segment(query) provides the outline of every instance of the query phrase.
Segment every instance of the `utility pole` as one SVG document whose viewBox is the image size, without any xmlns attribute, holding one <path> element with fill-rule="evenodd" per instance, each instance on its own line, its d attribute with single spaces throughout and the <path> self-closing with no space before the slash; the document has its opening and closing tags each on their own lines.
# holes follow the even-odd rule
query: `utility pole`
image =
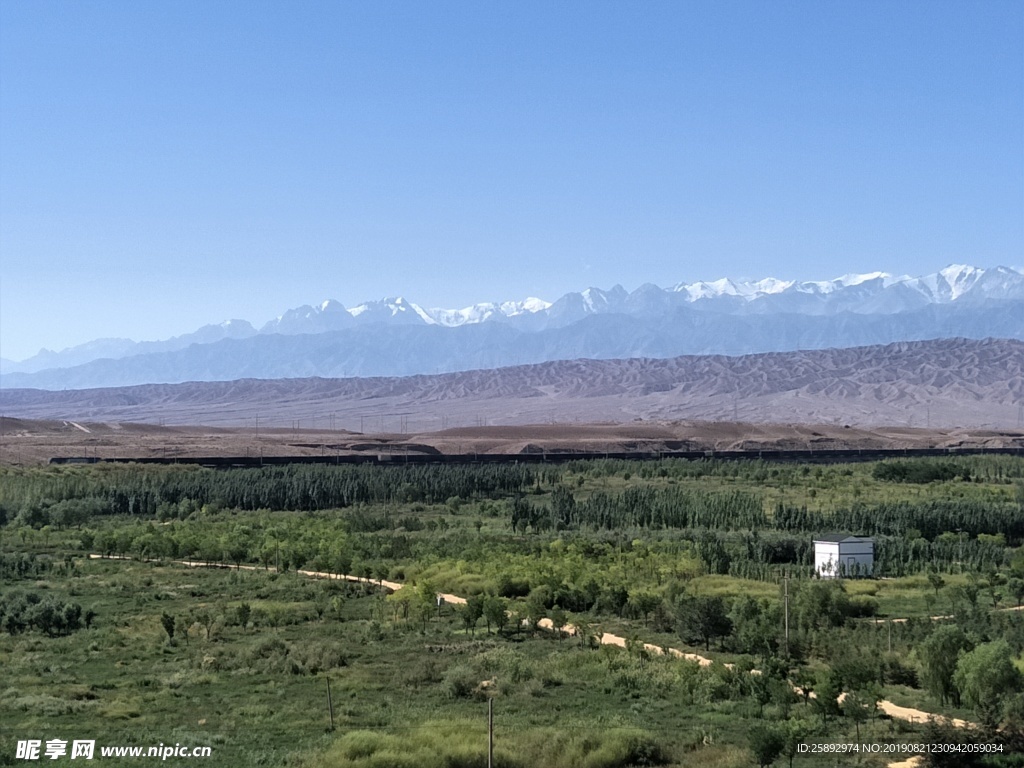
<svg viewBox="0 0 1024 768">
<path fill-rule="evenodd" d="M 785 648 L 786 656 L 789 657 L 790 646 L 789 623 L 789 599 L 788 584 L 789 578 L 788 571 L 784 577 L 784 617 L 785 627 L 784 631 L 785 637 Z"/>
<path fill-rule="evenodd" d="M 330 727 L 333 732 L 334 729 L 333 704 L 331 695 L 330 680 L 328 676 L 327 681 L 327 692 L 328 704 L 330 716 Z"/>
<path fill-rule="evenodd" d="M 489 697 L 488 700 L 488 763 L 487 761 L 488 768 L 493 768 L 493 698 Z"/>
<path fill-rule="evenodd" d="M 891 654 L 892 652 L 892 623 L 891 619 L 887 619 L 888 633 L 888 653 Z"/>
</svg>

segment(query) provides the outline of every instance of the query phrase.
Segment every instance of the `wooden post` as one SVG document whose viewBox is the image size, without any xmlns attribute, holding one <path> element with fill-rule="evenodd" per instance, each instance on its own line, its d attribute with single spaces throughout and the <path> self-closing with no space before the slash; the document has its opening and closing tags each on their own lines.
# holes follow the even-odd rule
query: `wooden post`
<svg viewBox="0 0 1024 768">
<path fill-rule="evenodd" d="M 333 707 L 329 676 L 327 679 L 327 692 L 328 702 L 330 717 L 330 727 L 333 732 L 334 726 Z"/>
<path fill-rule="evenodd" d="M 493 698 L 488 697 L 488 704 L 488 768 L 493 768 Z"/>
<path fill-rule="evenodd" d="M 784 577 L 784 605 L 785 627 L 785 646 L 786 656 L 789 657 L 790 653 L 789 617 L 789 603 L 788 584 L 789 578 L 788 573 Z"/>
<path fill-rule="evenodd" d="M 888 653 L 892 654 L 892 624 L 891 619 L 887 619 L 888 633 Z"/>
</svg>

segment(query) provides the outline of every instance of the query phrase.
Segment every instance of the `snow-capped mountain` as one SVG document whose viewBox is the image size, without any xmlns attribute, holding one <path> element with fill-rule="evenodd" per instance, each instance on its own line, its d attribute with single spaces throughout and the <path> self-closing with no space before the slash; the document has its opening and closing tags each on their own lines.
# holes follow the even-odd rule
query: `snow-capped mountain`
<svg viewBox="0 0 1024 768">
<path fill-rule="evenodd" d="M 450 328 L 485 322 L 519 322 L 533 330 L 565 325 L 594 314 L 624 314 L 644 316 L 684 305 L 697 309 L 737 314 L 775 312 L 821 315 L 848 312 L 859 314 L 890 314 L 917 309 L 925 305 L 988 299 L 1024 299 L 1024 273 L 1007 267 L 984 269 L 954 264 L 934 274 L 916 278 L 879 272 L 846 275 L 829 281 L 785 281 L 770 277 L 754 281 L 739 281 L 725 278 L 709 282 L 681 283 L 666 289 L 646 283 L 630 294 L 620 284 L 608 290 L 591 287 L 577 293 L 568 293 L 552 303 L 533 297 L 521 301 L 485 302 L 458 309 L 430 308 L 397 296 L 369 302 L 347 309 L 338 301 L 328 300 L 319 305 L 295 308 L 262 326 L 260 333 L 317 333 L 373 323 L 438 325 Z"/>
<path fill-rule="evenodd" d="M 825 281 L 723 279 L 678 284 L 666 289 L 647 283 L 630 292 L 618 285 L 606 290 L 593 287 L 564 295 L 552 303 L 541 299 L 477 303 L 458 309 L 426 307 L 398 296 L 347 307 L 335 299 L 291 309 L 256 330 L 245 320 L 233 320 L 165 341 L 136 343 L 126 339 L 104 339 L 59 352 L 44 351 L 21 363 L 2 360 L 2 386 L 104 386 L 110 383 L 313 375 L 401 375 L 587 356 L 596 358 L 717 353 L 734 354 L 870 344 L 954 336 L 1024 338 L 1024 271 L 1007 267 L 982 268 L 956 264 L 922 277 L 895 276 L 882 272 L 849 275 Z M 314 337 L 282 344 L 273 341 L 284 336 Z"/>
<path fill-rule="evenodd" d="M 729 279 L 675 285 L 671 290 L 686 296 L 687 300 L 698 308 L 703 303 L 737 298 L 752 306 L 767 303 L 775 310 L 820 314 L 848 311 L 863 314 L 889 314 L 917 308 L 926 304 L 943 304 L 959 301 L 1024 298 L 1024 275 L 1021 271 L 1006 267 L 983 269 L 962 265 L 952 265 L 940 271 L 923 277 L 895 276 L 882 272 L 848 275 L 828 281 L 785 281 L 769 278 L 751 282 L 737 282 Z M 808 303 L 805 297 L 813 297 L 813 303 Z"/>
</svg>

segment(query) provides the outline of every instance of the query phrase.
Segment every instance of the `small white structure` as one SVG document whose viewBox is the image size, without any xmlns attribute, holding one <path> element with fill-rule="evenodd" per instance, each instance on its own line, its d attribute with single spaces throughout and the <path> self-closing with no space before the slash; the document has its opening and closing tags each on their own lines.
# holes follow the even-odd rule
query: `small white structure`
<svg viewBox="0 0 1024 768">
<path fill-rule="evenodd" d="M 821 578 L 830 578 L 868 576 L 873 575 L 874 555 L 874 539 L 867 537 L 860 537 L 841 534 L 827 534 L 814 538 L 815 560 L 815 573 Z"/>
</svg>

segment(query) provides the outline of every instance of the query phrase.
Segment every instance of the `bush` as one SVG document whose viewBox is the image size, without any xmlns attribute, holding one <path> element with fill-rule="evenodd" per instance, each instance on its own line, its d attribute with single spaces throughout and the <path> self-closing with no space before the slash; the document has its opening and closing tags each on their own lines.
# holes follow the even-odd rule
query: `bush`
<svg viewBox="0 0 1024 768">
<path fill-rule="evenodd" d="M 881 670 L 885 684 L 894 685 L 902 685 L 914 688 L 920 687 L 917 671 L 913 665 L 905 664 L 901 658 L 895 654 L 885 654 L 882 659 Z"/>
<path fill-rule="evenodd" d="M 497 592 L 498 596 L 508 598 L 526 597 L 530 592 L 530 585 L 528 580 L 521 578 L 515 579 L 506 574 L 502 574 L 499 578 L 497 586 Z"/>
<path fill-rule="evenodd" d="M 83 627 L 83 613 L 81 604 L 62 600 L 53 596 L 40 597 L 37 593 L 14 590 L 0 597 L 0 626 L 13 636 L 29 628 L 35 628 L 51 636 L 66 635 Z"/>
<path fill-rule="evenodd" d="M 849 602 L 849 609 L 848 616 L 854 618 L 861 618 L 872 617 L 876 615 L 878 610 L 878 602 L 873 598 L 859 595 L 851 598 Z"/>
<path fill-rule="evenodd" d="M 478 654 L 474 660 L 475 664 L 481 669 L 483 677 L 496 677 L 500 680 L 516 683 L 525 682 L 533 677 L 533 669 L 530 661 L 520 652 L 511 648 L 501 646 Z"/>
<path fill-rule="evenodd" d="M 887 461 L 876 464 L 872 472 L 872 477 L 877 480 L 889 482 L 923 484 L 934 482 L 942 482 L 957 479 L 967 482 L 971 480 L 970 468 L 951 462 L 917 461 Z"/>
<path fill-rule="evenodd" d="M 637 732 L 613 732 L 595 751 L 588 753 L 582 762 L 583 768 L 623 768 L 627 766 L 654 766 L 666 764 L 669 760 L 659 744 L 648 734 Z"/>
<path fill-rule="evenodd" d="M 347 666 L 348 661 L 346 656 L 338 645 L 329 643 L 312 643 L 293 650 L 289 655 L 296 662 L 309 674 L 316 674 L 320 672 Z"/>
<path fill-rule="evenodd" d="M 470 698 L 478 688 L 480 680 L 478 676 L 469 665 L 460 664 L 450 668 L 442 677 L 442 686 L 448 696 L 453 699 Z"/>
</svg>

